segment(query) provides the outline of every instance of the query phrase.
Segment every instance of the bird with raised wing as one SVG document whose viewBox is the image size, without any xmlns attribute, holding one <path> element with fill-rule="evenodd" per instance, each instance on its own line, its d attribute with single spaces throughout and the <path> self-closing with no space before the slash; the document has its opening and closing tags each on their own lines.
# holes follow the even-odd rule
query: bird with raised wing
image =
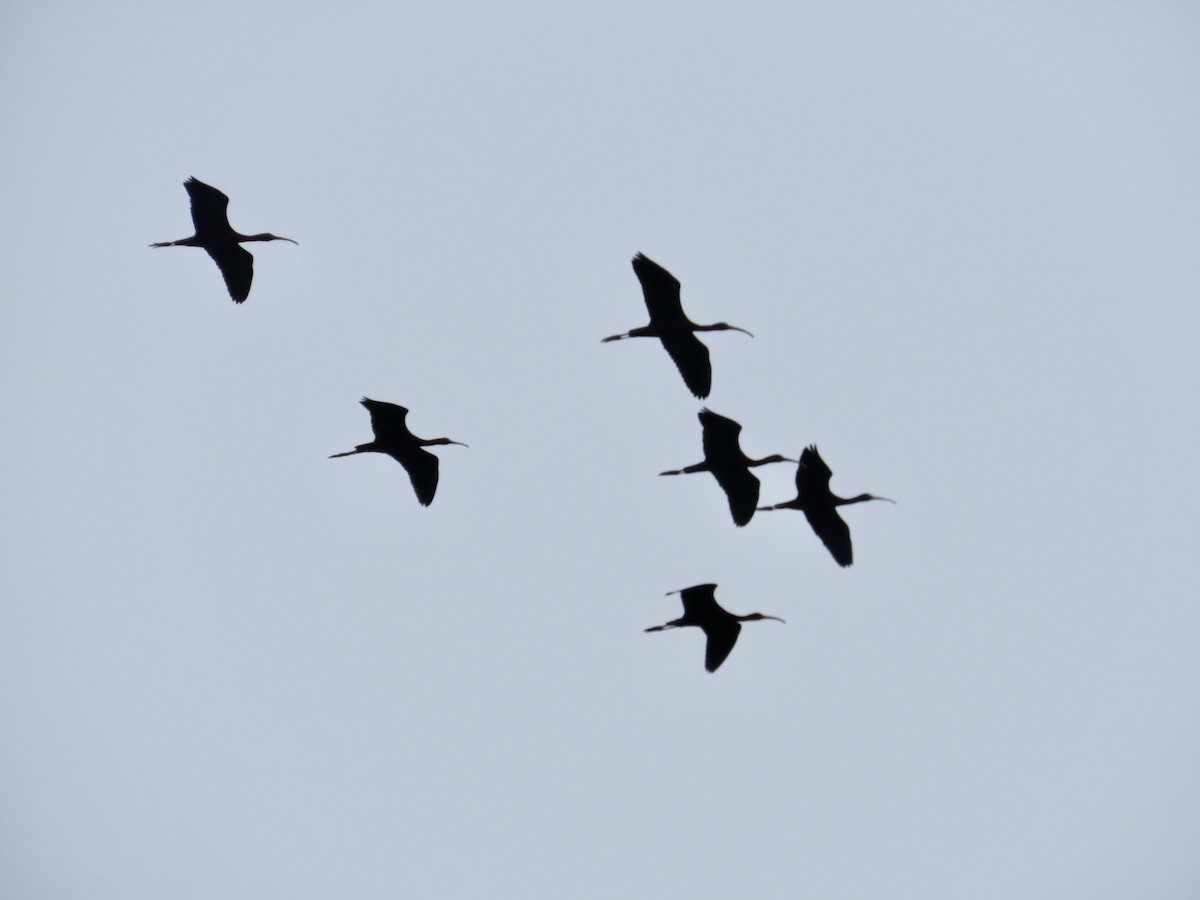
<svg viewBox="0 0 1200 900">
<path fill-rule="evenodd" d="M 729 655 L 737 641 L 741 628 L 741 622 L 769 619 L 784 622 L 781 618 L 757 613 L 741 616 L 727 612 L 715 600 L 716 584 L 708 583 L 670 592 L 666 595 L 680 594 L 684 610 L 684 616 L 659 626 L 644 629 L 645 632 L 656 632 L 674 628 L 691 626 L 700 627 L 706 636 L 705 668 L 709 672 L 715 672 Z"/>
<path fill-rule="evenodd" d="M 795 509 L 803 511 L 810 525 L 840 566 L 847 567 L 854 562 L 850 530 L 837 511 L 837 507 L 872 500 L 895 503 L 895 500 L 866 493 L 850 498 L 841 498 L 831 492 L 829 485 L 832 473 L 819 454 L 814 444 L 803 450 L 797 469 L 796 477 L 797 497 L 790 501 L 758 508 L 762 510 Z"/>
<path fill-rule="evenodd" d="M 711 389 L 711 363 L 708 349 L 694 334 L 701 331 L 736 330 L 750 335 L 750 331 L 722 322 L 709 325 L 699 325 L 689 320 L 682 309 L 680 297 L 680 282 L 667 270 L 639 252 L 632 260 L 632 265 L 642 287 L 645 303 L 650 315 L 650 324 L 604 338 L 603 343 L 635 337 L 651 337 L 658 338 L 678 369 L 685 383 L 695 396 L 702 399 L 707 397 Z"/>
<path fill-rule="evenodd" d="M 698 415 L 702 428 L 703 461 L 677 470 L 664 471 L 659 475 L 668 476 L 706 471 L 711 472 L 726 495 L 733 520 L 738 527 L 748 524 L 753 516 L 759 499 L 760 482 L 749 468 L 777 462 L 796 462 L 796 460 L 776 454 L 760 459 L 753 459 L 746 456 L 740 447 L 739 438 L 742 426 L 733 420 L 717 414 L 705 408 Z"/>
<path fill-rule="evenodd" d="M 248 297 L 253 277 L 253 256 L 239 244 L 249 242 L 282 240 L 297 244 L 295 240 L 267 233 L 244 235 L 232 230 L 227 217 L 228 197 L 218 189 L 191 177 L 183 184 L 191 199 L 191 211 L 195 232 L 193 236 L 175 241 L 149 244 L 155 248 L 174 246 L 200 247 L 205 249 L 221 271 L 231 298 L 240 305 Z"/>
<path fill-rule="evenodd" d="M 427 507 L 434 500 L 439 478 L 439 459 L 423 447 L 435 445 L 468 445 L 446 438 L 424 439 L 413 436 L 406 424 L 407 409 L 401 406 L 364 397 L 360 402 L 369 411 L 375 440 L 356 446 L 354 450 L 331 455 L 329 459 L 367 452 L 376 452 L 388 454 L 402 465 L 407 472 L 419 502 Z"/>
</svg>

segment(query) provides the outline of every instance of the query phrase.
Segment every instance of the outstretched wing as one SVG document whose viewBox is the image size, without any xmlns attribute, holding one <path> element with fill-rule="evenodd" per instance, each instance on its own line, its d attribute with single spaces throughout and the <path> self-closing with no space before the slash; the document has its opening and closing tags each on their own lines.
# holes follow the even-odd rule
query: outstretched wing
<svg viewBox="0 0 1200 900">
<path fill-rule="evenodd" d="M 251 286 L 253 275 L 253 256 L 238 244 L 230 242 L 205 245 L 205 250 L 217 265 L 221 272 L 231 297 L 237 303 L 242 303 L 247 299 Z M 198 235 L 200 230 L 197 224 Z"/>
<path fill-rule="evenodd" d="M 833 505 L 812 510 L 805 508 L 804 513 L 811 527 L 841 567 L 852 566 L 853 556 L 850 530 Z"/>
<path fill-rule="evenodd" d="M 674 362 L 686 385 L 697 398 L 703 399 L 707 397 L 711 388 L 711 366 L 709 352 L 706 346 L 690 331 L 674 331 L 663 335 L 660 339 L 663 346 Z"/>
<path fill-rule="evenodd" d="M 227 238 L 231 230 L 227 216 L 227 210 L 229 199 L 223 192 L 190 176 L 184 185 L 191 199 L 191 212 L 197 237 L 203 240 Z"/>
<path fill-rule="evenodd" d="M 408 444 L 413 438 L 406 425 L 407 409 L 399 405 L 364 397 L 360 402 L 370 413 L 372 428 L 377 441 L 384 444 Z"/>
<path fill-rule="evenodd" d="M 744 467 L 721 467 L 712 469 L 715 478 L 727 497 L 731 514 L 736 525 L 740 527 L 745 525 L 752 519 L 759 500 L 761 486 L 759 479 Z"/>
<path fill-rule="evenodd" d="M 803 498 L 829 496 L 829 484 L 832 474 L 830 469 L 820 456 L 815 445 L 811 445 L 802 452 L 796 474 L 796 485 L 799 496 Z"/>
<path fill-rule="evenodd" d="M 642 287 L 645 302 L 653 324 L 659 320 L 677 320 L 681 322 L 684 318 L 680 298 L 680 282 L 668 271 L 639 252 L 632 260 L 632 266 Z"/>
<path fill-rule="evenodd" d="M 726 494 L 733 519 L 738 526 L 746 525 L 752 518 L 759 499 L 760 483 L 745 464 L 739 443 L 739 437 L 742 426 L 734 420 L 717 414 L 706 408 L 698 414 L 703 427 L 703 447 L 706 461 L 718 483 Z"/>
<path fill-rule="evenodd" d="M 735 645 L 741 629 L 740 623 L 735 620 L 730 619 L 711 622 L 703 628 L 707 638 L 705 662 L 705 667 L 708 672 L 715 672 L 729 655 Z"/>
<path fill-rule="evenodd" d="M 713 412 L 705 407 L 698 415 L 703 431 L 702 439 L 705 456 L 710 460 L 721 458 L 737 458 L 740 454 L 739 438 L 742 427 L 738 422 Z"/>
<path fill-rule="evenodd" d="M 419 502 L 424 506 L 429 506 L 434 498 L 439 480 L 439 460 L 435 455 L 419 447 L 413 447 L 404 452 L 392 454 L 406 469 Z"/>
</svg>

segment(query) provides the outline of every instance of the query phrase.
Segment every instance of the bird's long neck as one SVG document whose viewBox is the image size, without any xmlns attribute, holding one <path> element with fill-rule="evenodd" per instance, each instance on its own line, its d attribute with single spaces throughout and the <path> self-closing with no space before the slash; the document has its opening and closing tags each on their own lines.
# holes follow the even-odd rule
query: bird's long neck
<svg viewBox="0 0 1200 900">
<path fill-rule="evenodd" d="M 747 459 L 745 464 L 749 467 L 755 467 L 767 464 L 779 462 L 794 462 L 796 461 L 779 455 L 773 455 L 757 460 L 751 459 Z"/>
<path fill-rule="evenodd" d="M 238 243 L 271 241 L 280 240 L 289 242 L 296 244 L 294 240 L 284 237 L 276 236 L 269 233 L 263 233 L 252 235 L 244 235 L 235 232 L 235 239 Z"/>
<path fill-rule="evenodd" d="M 744 333 L 753 337 L 751 333 L 745 329 L 722 322 L 706 325 L 698 325 L 689 322 L 693 331 L 709 331 L 732 330 Z"/>
<path fill-rule="evenodd" d="M 843 506 L 873 500 L 881 500 L 887 502 L 895 502 L 886 498 L 864 493 L 851 498 L 843 498 L 833 495 L 833 506 Z"/>
</svg>

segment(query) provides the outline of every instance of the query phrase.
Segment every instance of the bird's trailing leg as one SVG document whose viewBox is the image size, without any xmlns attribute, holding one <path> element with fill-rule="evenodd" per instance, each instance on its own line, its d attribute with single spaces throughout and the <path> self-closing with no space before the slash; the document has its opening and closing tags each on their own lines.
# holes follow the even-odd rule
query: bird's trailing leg
<svg viewBox="0 0 1200 900">
<path fill-rule="evenodd" d="M 175 241 L 165 242 L 156 242 L 149 245 L 152 248 L 156 248 L 176 246 L 202 246 L 197 237 L 193 236 Z"/>
<path fill-rule="evenodd" d="M 669 476 L 683 474 L 687 474 L 706 471 L 710 471 L 710 465 L 705 461 L 688 466 L 681 469 L 664 471 L 659 473 L 660 476 Z"/>
<path fill-rule="evenodd" d="M 358 454 L 364 452 L 369 452 L 375 449 L 373 443 L 366 443 L 368 444 L 359 445 L 353 450 L 340 453 L 336 453 L 329 456 L 328 458 L 335 458 Z"/>
<path fill-rule="evenodd" d="M 625 333 L 618 334 L 603 338 L 601 342 L 610 342 L 628 338 L 639 337 L 660 337 L 659 331 L 651 325 L 635 328 Z"/>
<path fill-rule="evenodd" d="M 644 632 L 656 632 L 673 628 L 681 627 L 683 623 L 681 619 L 676 619 L 662 625 L 655 626 L 644 629 Z"/>
</svg>

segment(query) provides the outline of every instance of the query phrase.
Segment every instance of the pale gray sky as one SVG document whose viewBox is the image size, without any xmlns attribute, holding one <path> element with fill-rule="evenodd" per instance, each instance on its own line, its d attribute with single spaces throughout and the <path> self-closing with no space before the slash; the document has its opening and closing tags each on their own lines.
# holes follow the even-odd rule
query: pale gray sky
<svg viewBox="0 0 1200 900">
<path fill-rule="evenodd" d="M 0 15 L 3 96 L 0 387 L 5 406 L 0 641 L 0 895 L 23 900 L 211 900 L 215 898 L 913 898 L 917 900 L 1191 900 L 1200 888 L 1200 673 L 1195 460 L 1200 216 L 1200 11 L 1186 3 L 297 4 L 245 2 L 199 6 L 118 1 L 109 5 L 9 3 Z M 770 513 L 737 530 L 711 477 L 657 478 L 701 457 L 696 403 L 656 343 L 599 341 L 647 319 L 629 258 L 640 250 L 678 275 L 693 319 L 737 323 L 757 335 L 712 334 L 713 409 L 744 424 L 743 447 L 755 457 L 818 444 L 843 495 L 871 491 L 900 501 L 849 508 L 858 565 L 839 570 L 797 512 Z M 183 181 L 191 174 L 227 192 L 234 227 L 300 241 L 255 245 L 256 284 L 239 308 L 202 251 L 146 247 L 192 233 Z M 442 484 L 431 508 L 418 506 L 402 469 L 386 457 L 325 458 L 371 437 L 362 395 L 407 405 L 414 432 L 470 443 L 442 449 Z M 727 609 L 781 615 L 788 624 L 750 623 L 720 672 L 705 674 L 699 632 L 641 633 L 680 614 L 671 590 L 713 580 Z M 790 466 L 761 468 L 764 503 L 793 495 Z"/>
</svg>

